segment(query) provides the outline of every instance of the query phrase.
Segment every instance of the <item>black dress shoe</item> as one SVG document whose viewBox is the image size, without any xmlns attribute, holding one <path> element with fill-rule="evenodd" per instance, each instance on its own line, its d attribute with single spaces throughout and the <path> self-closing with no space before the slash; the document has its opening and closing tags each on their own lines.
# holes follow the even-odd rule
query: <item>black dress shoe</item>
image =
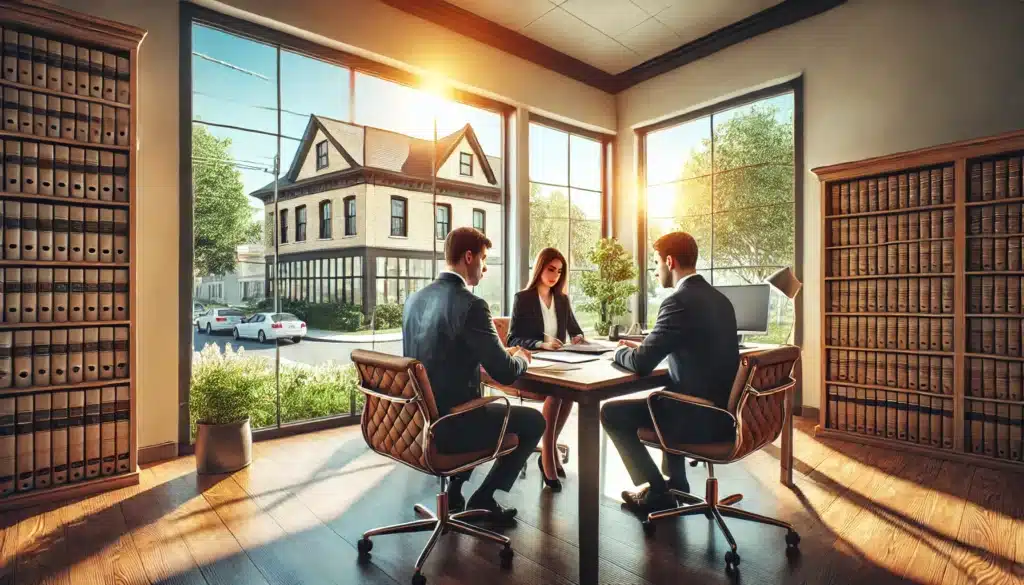
<svg viewBox="0 0 1024 585">
<path fill-rule="evenodd" d="M 625 507 L 635 514 L 645 516 L 649 513 L 673 508 L 677 506 L 676 498 L 669 492 L 652 492 L 649 488 L 645 488 L 637 492 L 623 491 L 621 495 L 624 502 Z"/>
<path fill-rule="evenodd" d="M 481 517 L 481 519 L 493 522 L 504 523 L 514 521 L 518 511 L 514 508 L 506 508 L 497 503 L 492 497 L 484 499 L 475 495 L 470 497 L 466 505 L 466 510 L 485 510 L 489 513 Z"/>
<path fill-rule="evenodd" d="M 548 479 L 545 475 L 541 458 L 538 458 L 538 465 L 542 482 L 542 490 L 545 486 L 555 492 L 560 492 L 562 488 L 561 482 L 558 478 L 552 479 Z"/>
</svg>

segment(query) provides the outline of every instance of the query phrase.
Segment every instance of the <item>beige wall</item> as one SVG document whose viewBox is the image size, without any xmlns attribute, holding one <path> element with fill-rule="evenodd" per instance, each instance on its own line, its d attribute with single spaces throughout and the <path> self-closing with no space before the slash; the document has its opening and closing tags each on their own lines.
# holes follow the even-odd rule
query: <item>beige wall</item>
<svg viewBox="0 0 1024 585">
<path fill-rule="evenodd" d="M 819 402 L 817 378 L 821 337 L 818 308 L 821 291 L 819 186 L 810 168 L 978 136 L 1024 128 L 1024 53 L 1020 32 L 1024 27 L 1024 3 L 1014 0 L 852 0 L 821 15 L 743 43 L 634 87 L 618 96 L 618 184 L 614 233 L 628 245 L 635 246 L 637 218 L 634 127 L 733 96 L 787 77 L 803 74 L 805 93 L 803 182 L 804 226 L 801 242 L 805 252 L 803 300 L 805 379 L 804 404 L 817 406 Z"/>
<path fill-rule="evenodd" d="M 297 181 L 309 178 L 314 176 L 347 169 L 351 166 L 334 145 L 331 141 L 328 140 L 323 131 L 318 129 L 310 147 L 296 177 Z M 328 164 L 325 168 L 317 170 L 316 165 L 317 158 L 316 153 L 316 145 L 327 139 L 328 157 Z"/>
<path fill-rule="evenodd" d="M 149 30 L 140 52 L 138 202 L 137 290 L 138 324 L 138 412 L 139 446 L 148 446 L 177 440 L 178 384 L 178 360 L 177 347 L 179 182 L 178 178 L 179 0 L 54 0 L 54 4 Z M 316 0 L 231 0 L 230 5 L 314 32 L 329 39 L 376 53 L 378 60 L 392 60 L 435 70 L 456 82 L 473 86 L 486 94 L 512 102 L 529 104 L 554 116 L 571 117 L 593 127 L 609 129 L 615 126 L 615 97 L 416 18 L 374 0 L 339 0 L 331 2 Z"/>
<path fill-rule="evenodd" d="M 379 248 L 428 251 L 433 249 L 434 229 L 434 216 L 432 194 L 419 191 L 412 191 L 383 186 L 367 185 L 366 202 L 367 214 L 366 245 Z M 467 199 L 437 195 L 438 204 L 450 204 L 452 211 L 452 228 L 472 225 L 472 208 L 483 209 L 486 213 L 487 233 L 493 244 L 493 249 L 500 250 L 502 245 L 501 233 L 500 208 L 498 204 L 488 203 Z M 399 196 L 407 199 L 407 237 L 395 237 L 390 235 L 391 196 Z M 444 248 L 444 240 L 437 240 L 437 249 L 440 253 Z"/>
<path fill-rule="evenodd" d="M 441 166 L 438 170 L 437 177 L 442 178 L 471 183 L 483 186 L 494 187 L 499 186 L 496 184 L 491 184 L 488 179 L 481 166 L 481 162 L 480 157 L 471 147 L 468 139 L 463 138 L 449 157 Z M 460 161 L 462 153 L 467 153 L 473 156 L 472 167 L 472 176 L 468 177 L 460 174 Z"/>
<path fill-rule="evenodd" d="M 283 201 L 278 204 L 279 211 L 287 213 L 288 228 L 287 243 L 282 243 L 279 247 L 279 254 L 288 254 L 341 247 L 348 248 L 366 245 L 365 214 L 366 207 L 365 198 L 367 185 L 361 184 L 341 189 L 308 195 Z M 344 236 L 344 217 L 343 200 L 349 196 L 356 196 L 357 235 L 353 236 Z M 328 239 L 319 239 L 319 203 L 325 200 L 331 201 L 332 225 L 332 237 Z M 298 243 L 295 238 L 296 230 L 296 218 L 295 209 L 302 205 L 306 205 L 307 215 L 306 240 Z M 268 216 L 273 212 L 274 205 L 269 204 L 264 207 Z"/>
</svg>

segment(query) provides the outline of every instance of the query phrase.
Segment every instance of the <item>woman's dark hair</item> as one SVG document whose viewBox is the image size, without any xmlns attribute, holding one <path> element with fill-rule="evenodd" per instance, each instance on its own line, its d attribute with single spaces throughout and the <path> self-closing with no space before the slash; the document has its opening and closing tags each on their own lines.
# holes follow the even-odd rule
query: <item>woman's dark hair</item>
<svg viewBox="0 0 1024 585">
<path fill-rule="evenodd" d="M 525 290 L 535 289 L 540 282 L 541 275 L 547 266 L 554 260 L 560 260 L 562 264 L 562 272 L 558 281 L 552 289 L 552 291 L 563 296 L 567 295 L 568 266 L 564 255 L 558 250 L 552 247 L 548 247 L 540 251 L 535 261 L 532 275 L 529 283 Z"/>
</svg>

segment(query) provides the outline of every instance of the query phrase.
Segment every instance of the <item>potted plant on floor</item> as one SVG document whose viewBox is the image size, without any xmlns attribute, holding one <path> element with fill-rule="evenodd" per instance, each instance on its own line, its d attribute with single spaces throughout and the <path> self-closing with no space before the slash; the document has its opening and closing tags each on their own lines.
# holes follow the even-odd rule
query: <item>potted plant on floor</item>
<svg viewBox="0 0 1024 585">
<path fill-rule="evenodd" d="M 197 474 L 229 473 L 248 466 L 251 462 L 252 442 L 251 419 L 273 405 L 265 404 L 270 398 L 264 390 L 266 376 L 249 369 L 266 366 L 236 355 L 229 347 L 222 355 L 213 344 L 202 351 L 201 359 L 195 360 L 191 385 L 189 407 L 193 428 Z"/>
<path fill-rule="evenodd" d="M 626 314 L 628 310 L 627 302 L 630 296 L 637 292 L 638 288 L 635 283 L 637 275 L 635 263 L 632 257 L 617 240 L 609 238 L 600 239 L 589 255 L 590 262 L 596 266 L 596 270 L 582 272 L 581 281 L 582 292 L 589 299 L 580 306 L 582 311 L 595 313 L 599 316 L 596 328 L 598 334 L 602 336 L 608 335 L 609 329 L 615 318 Z"/>
</svg>

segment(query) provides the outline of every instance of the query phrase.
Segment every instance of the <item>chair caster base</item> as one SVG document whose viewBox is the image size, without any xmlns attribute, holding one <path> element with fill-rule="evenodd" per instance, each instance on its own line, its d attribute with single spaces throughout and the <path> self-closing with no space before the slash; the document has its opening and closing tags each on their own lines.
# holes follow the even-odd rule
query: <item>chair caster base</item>
<svg viewBox="0 0 1024 585">
<path fill-rule="evenodd" d="M 790 531 L 786 533 L 785 539 L 788 547 L 793 548 L 797 548 L 801 540 L 799 534 L 795 531 Z"/>
<path fill-rule="evenodd" d="M 426 585 L 426 579 L 421 572 L 417 572 L 413 574 L 411 581 L 412 585 Z"/>
<path fill-rule="evenodd" d="M 370 539 L 366 538 L 361 538 L 357 543 L 357 548 L 359 557 L 362 558 L 368 557 L 373 548 L 373 543 Z"/>
<path fill-rule="evenodd" d="M 512 567 L 512 562 L 514 557 L 514 553 L 513 549 L 509 546 L 505 546 L 499 553 L 500 560 L 500 564 L 501 568 L 507 570 Z"/>
<path fill-rule="evenodd" d="M 736 570 L 740 564 L 741 558 L 737 552 L 730 550 L 725 553 L 726 570 Z"/>
</svg>

